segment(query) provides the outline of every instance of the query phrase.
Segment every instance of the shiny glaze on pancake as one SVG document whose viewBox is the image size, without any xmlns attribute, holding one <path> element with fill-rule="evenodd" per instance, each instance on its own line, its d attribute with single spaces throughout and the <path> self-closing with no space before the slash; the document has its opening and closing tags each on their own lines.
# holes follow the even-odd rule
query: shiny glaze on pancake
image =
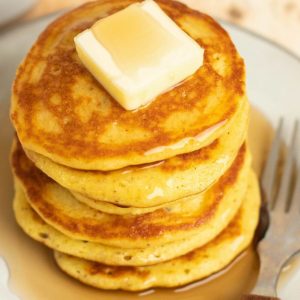
<svg viewBox="0 0 300 300">
<path fill-rule="evenodd" d="M 232 163 L 247 134 L 249 109 L 249 105 L 246 101 L 242 110 L 233 120 L 231 124 L 222 136 L 207 146 L 195 151 L 170 158 L 166 160 L 144 165 L 132 166 L 113 171 L 91 171 L 74 169 L 58 164 L 43 156 L 31 151 L 26 151 L 27 156 L 32 160 L 39 169 L 61 185 L 71 191 L 78 200 L 95 209 L 114 214 L 139 214 L 153 211 L 166 202 L 173 201 L 191 195 L 202 192 L 219 179 Z"/>
<path fill-rule="evenodd" d="M 258 184 L 255 174 L 250 173 L 248 190 L 241 208 L 236 216 L 226 229 L 222 233 L 209 243 L 187 254 L 169 261 L 151 266 L 139 267 L 133 267 L 111 266 L 90 261 L 56 252 L 55 258 L 60 268 L 71 276 L 86 284 L 99 288 L 106 289 L 119 289 L 135 291 L 149 288 L 157 286 L 164 287 L 174 287 L 189 283 L 193 281 L 201 279 L 219 271 L 227 265 L 250 244 L 252 239 L 258 222 L 260 201 Z"/>
<path fill-rule="evenodd" d="M 89 3 L 66 14 L 51 24 L 40 36 L 19 68 L 13 88 L 11 118 L 22 144 L 28 149 L 44 155 L 59 163 L 80 169 L 113 170 L 129 165 L 151 162 L 168 158 L 178 154 L 194 151 L 211 142 L 221 134 L 245 100 L 244 79 L 244 65 L 228 35 L 213 19 L 182 4 L 167 0 L 157 1 L 164 11 L 205 49 L 204 64 L 197 72 L 180 85 L 159 96 L 150 104 L 136 111 L 127 111 L 118 105 L 84 67 L 78 59 L 72 38 L 78 33 L 91 26 L 97 20 L 121 9 L 136 1 L 132 0 L 118 0 L 116 1 L 98 1 Z M 207 132 L 210 128 L 214 128 L 214 132 Z"/>
<path fill-rule="evenodd" d="M 160 245 L 164 243 L 182 239 L 195 234 L 203 235 L 203 240 L 211 238 L 225 227 L 239 207 L 246 188 L 250 159 L 246 152 L 246 145 L 242 146 L 236 159 L 230 168 L 215 185 L 197 197 L 184 199 L 184 205 L 179 206 L 179 210 L 171 211 L 161 209 L 143 215 L 133 216 L 122 216 L 105 214 L 92 209 L 78 202 L 69 192 L 58 185 L 36 168 L 27 157 L 18 143 L 17 148 L 13 150 L 12 163 L 15 174 L 22 186 L 31 205 L 46 222 L 67 235 L 73 238 L 98 242 L 109 245 L 114 245 L 120 247 L 147 247 L 151 245 Z M 218 221 L 221 217 L 222 222 Z"/>
</svg>

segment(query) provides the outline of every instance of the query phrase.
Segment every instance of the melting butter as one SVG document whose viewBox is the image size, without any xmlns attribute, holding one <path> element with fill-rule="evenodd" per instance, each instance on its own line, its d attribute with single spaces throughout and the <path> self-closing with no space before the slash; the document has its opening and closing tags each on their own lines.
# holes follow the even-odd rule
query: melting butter
<svg viewBox="0 0 300 300">
<path fill-rule="evenodd" d="M 203 63 L 203 56 L 204 50 L 172 20 L 168 17 L 160 7 L 152 0 L 147 0 L 140 3 L 135 3 L 120 11 L 97 22 L 90 28 L 77 35 L 74 40 L 79 58 L 85 66 L 121 106 L 128 110 L 133 110 L 145 105 L 162 93 L 165 92 L 196 72 Z"/>
<path fill-rule="evenodd" d="M 109 52 L 115 62 L 123 73 L 125 75 L 137 80 L 146 73 L 146 70 L 151 70 L 158 64 L 162 64 L 165 57 L 172 48 L 178 46 L 178 39 L 174 36 L 169 34 L 167 30 L 161 26 L 158 22 L 145 11 L 138 6 L 132 5 L 127 9 L 95 23 L 91 29 L 96 38 Z"/>
</svg>

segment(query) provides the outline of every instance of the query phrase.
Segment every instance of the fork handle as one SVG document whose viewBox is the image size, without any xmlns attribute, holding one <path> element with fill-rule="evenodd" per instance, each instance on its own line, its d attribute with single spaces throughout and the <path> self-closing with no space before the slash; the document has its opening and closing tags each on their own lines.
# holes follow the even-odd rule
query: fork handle
<svg viewBox="0 0 300 300">
<path fill-rule="evenodd" d="M 251 294 L 247 295 L 243 295 L 242 299 L 240 300 L 280 300 L 279 298 L 270 296 L 263 296 Z"/>
</svg>

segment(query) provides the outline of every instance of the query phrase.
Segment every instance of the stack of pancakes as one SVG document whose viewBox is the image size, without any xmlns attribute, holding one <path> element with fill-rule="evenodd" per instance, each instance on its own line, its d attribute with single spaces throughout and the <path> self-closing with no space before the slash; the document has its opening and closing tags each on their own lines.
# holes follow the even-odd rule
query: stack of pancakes
<svg viewBox="0 0 300 300">
<path fill-rule="evenodd" d="M 126 7 L 135 0 L 94 1 L 70 12 L 56 20 L 42 33 L 19 68 L 13 88 L 11 118 L 17 133 L 12 150 L 12 163 L 16 189 L 14 209 L 17 222 L 29 236 L 53 249 L 58 266 L 67 273 L 87 284 L 105 289 L 142 290 L 153 286 L 172 287 L 203 278 L 223 268 L 250 244 L 258 221 L 259 199 L 257 180 L 250 166 L 251 160 L 246 141 L 249 113 L 249 106 L 245 93 L 244 65 L 228 35 L 214 20 L 179 3 L 168 0 L 161 0 L 157 3 L 175 22 L 205 49 L 203 66 L 192 76 L 171 90 L 159 96 L 150 104 L 135 111 L 126 111 L 112 98 L 84 67 L 77 56 L 73 40 L 74 36 L 90 26 L 97 20 Z"/>
</svg>

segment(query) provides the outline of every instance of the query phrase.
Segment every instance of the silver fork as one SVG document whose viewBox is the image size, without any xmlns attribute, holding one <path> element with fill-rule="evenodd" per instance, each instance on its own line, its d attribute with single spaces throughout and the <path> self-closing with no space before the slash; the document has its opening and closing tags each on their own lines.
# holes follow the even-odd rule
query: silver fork
<svg viewBox="0 0 300 300">
<path fill-rule="evenodd" d="M 277 177 L 282 143 L 282 134 L 283 120 L 281 119 L 261 179 L 261 185 L 263 201 L 263 208 L 267 209 L 269 213 L 269 226 L 264 238 L 260 241 L 257 248 L 260 260 L 260 268 L 257 283 L 251 295 L 245 295 L 242 299 L 277 299 L 276 287 L 279 275 L 282 268 L 285 264 L 294 254 L 300 250 L 300 170 L 295 159 L 296 153 L 296 145 L 298 126 L 298 121 L 295 122 L 291 142 L 286 152 L 286 158 L 280 181 Z M 278 186 L 277 196 L 275 197 L 276 186 Z"/>
</svg>

